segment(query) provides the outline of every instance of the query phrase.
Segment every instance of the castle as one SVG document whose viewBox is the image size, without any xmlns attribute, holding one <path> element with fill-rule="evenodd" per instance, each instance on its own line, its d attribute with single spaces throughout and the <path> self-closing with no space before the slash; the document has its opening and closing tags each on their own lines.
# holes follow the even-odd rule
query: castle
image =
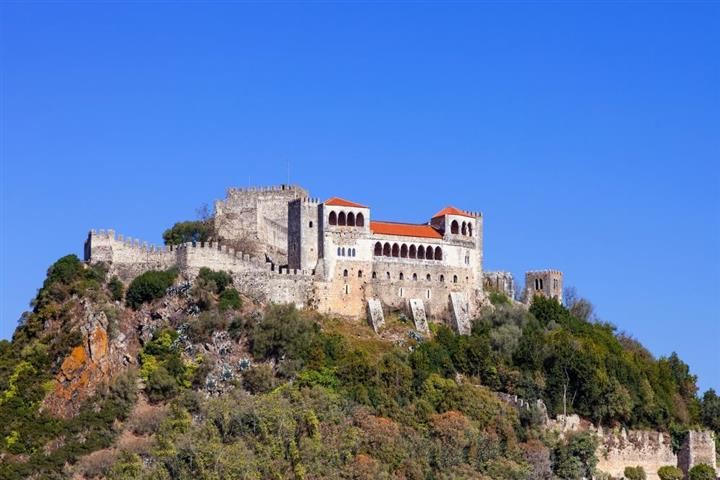
<svg viewBox="0 0 720 480">
<path fill-rule="evenodd" d="M 228 190 L 226 199 L 215 202 L 214 228 L 217 238 L 208 242 L 194 242 L 160 248 L 108 231 L 91 231 L 85 244 L 85 260 L 92 262 L 106 262 L 114 274 L 127 281 L 147 270 L 175 267 L 191 278 L 203 267 L 231 272 L 237 290 L 260 301 L 294 304 L 301 308 L 312 308 L 324 313 L 356 317 L 367 316 L 376 330 L 381 327 L 387 310 L 406 310 L 421 330 L 427 330 L 427 319 L 448 320 L 459 333 L 469 333 L 471 316 L 486 302 L 488 291 L 497 291 L 515 299 L 516 285 L 510 272 L 483 272 L 483 215 L 447 206 L 431 216 L 427 223 L 417 224 L 373 220 L 369 206 L 335 197 L 322 202 L 309 196 L 306 190 L 293 184 L 268 187 Z M 562 296 L 562 273 L 556 270 L 527 272 L 523 297 L 528 301 L 536 294 L 560 300 Z M 252 245 L 247 252 L 237 250 L 241 245 Z"/>
</svg>

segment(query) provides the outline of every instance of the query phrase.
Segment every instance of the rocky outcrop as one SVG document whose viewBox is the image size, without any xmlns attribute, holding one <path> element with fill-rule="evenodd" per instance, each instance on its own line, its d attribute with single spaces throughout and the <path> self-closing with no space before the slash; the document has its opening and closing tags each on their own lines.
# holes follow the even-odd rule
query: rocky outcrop
<svg viewBox="0 0 720 480">
<path fill-rule="evenodd" d="M 64 359 L 54 380 L 52 390 L 45 399 L 43 406 L 58 417 L 67 418 L 77 414 L 84 400 L 94 395 L 98 386 L 110 380 L 113 375 L 125 369 L 128 363 L 132 361 L 132 357 L 127 354 L 127 347 L 124 334 L 118 333 L 114 339 L 109 338 L 109 321 L 105 312 L 99 311 L 89 302 L 82 302 L 82 320 L 79 327 L 82 337 L 82 344 L 74 347 Z"/>
</svg>

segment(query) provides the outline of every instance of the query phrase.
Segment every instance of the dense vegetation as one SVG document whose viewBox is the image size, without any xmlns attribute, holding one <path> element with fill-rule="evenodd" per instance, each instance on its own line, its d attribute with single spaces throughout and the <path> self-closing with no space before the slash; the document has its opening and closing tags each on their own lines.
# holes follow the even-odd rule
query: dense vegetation
<svg viewBox="0 0 720 480">
<path fill-rule="evenodd" d="M 203 219 L 199 220 L 179 222 L 163 232 L 163 240 L 166 245 L 178 245 L 183 243 L 196 242 L 203 242 L 207 241 L 213 236 L 214 228 L 212 221 L 209 219 Z"/>
<path fill-rule="evenodd" d="M 576 413 L 602 425 L 661 429 L 679 436 L 689 428 L 703 426 L 718 431 L 720 400 L 712 389 L 698 399 L 695 378 L 676 354 L 655 360 L 637 341 L 618 333 L 610 324 L 587 320 L 588 315 L 543 298 L 536 298 L 528 311 L 514 306 L 500 294 L 493 295 L 494 308 L 487 308 L 474 322 L 471 335 L 459 337 L 446 327 L 434 325 L 431 339 L 412 335 L 393 344 L 361 333 L 368 328 L 303 312 L 290 306 L 270 305 L 259 316 L 246 309 L 228 273 L 202 269 L 189 295 L 197 311 L 184 317 L 187 327 L 182 334 L 199 345 L 211 341 L 214 332 L 225 331 L 253 357 L 228 394 L 210 398 L 200 393 L 214 364 L 200 352 L 190 355 L 180 347 L 178 325 L 162 324 L 138 351 L 137 368 L 115 378 L 70 420 L 55 419 L 40 407 L 63 358 L 82 340 L 72 319 L 77 302 L 86 298 L 102 308 L 122 308 L 121 300 L 134 309 L 145 303 L 151 308 L 176 278 L 176 272 L 149 272 L 136 278 L 127 290 L 101 266 L 88 267 L 71 255 L 54 263 L 33 304 L 33 312 L 24 315 L 11 342 L 0 341 L 0 453 L 13 460 L 0 462 L 0 478 L 19 479 L 36 472 L 43 478 L 62 478 L 76 472 L 113 479 L 356 478 L 455 479 L 577 479 L 595 474 L 597 438 L 589 434 L 570 435 L 563 440 L 540 428 L 540 412 L 535 409 L 517 411 L 491 393 L 497 389 L 529 399 L 542 398 L 552 413 Z M 130 413 L 136 401 L 135 381 L 138 377 L 150 405 Z M 131 432 L 131 441 L 87 457 L 83 455 L 112 445 L 122 431 Z M 625 477 L 642 479 L 646 472 L 631 467 Z M 677 479 L 677 469 L 667 468 L 660 474 L 663 479 Z M 702 480 L 708 471 L 699 467 L 690 477 Z"/>
</svg>

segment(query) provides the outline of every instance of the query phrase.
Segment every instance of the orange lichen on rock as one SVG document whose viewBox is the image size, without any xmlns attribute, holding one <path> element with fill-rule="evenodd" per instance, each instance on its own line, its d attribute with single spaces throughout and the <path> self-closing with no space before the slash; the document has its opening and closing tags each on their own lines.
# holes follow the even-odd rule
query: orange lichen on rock
<svg viewBox="0 0 720 480">
<path fill-rule="evenodd" d="M 88 358 L 85 349 L 81 346 L 76 346 L 65 359 L 62 364 L 61 369 L 62 374 L 69 380 L 73 378 L 79 370 L 85 366 Z"/>
</svg>

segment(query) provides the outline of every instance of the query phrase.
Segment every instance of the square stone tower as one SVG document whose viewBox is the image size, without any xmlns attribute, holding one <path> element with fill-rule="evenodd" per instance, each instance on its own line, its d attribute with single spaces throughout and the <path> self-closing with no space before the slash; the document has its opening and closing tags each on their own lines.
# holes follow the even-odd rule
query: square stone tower
<svg viewBox="0 0 720 480">
<path fill-rule="evenodd" d="M 562 302 L 563 286 L 563 273 L 557 270 L 544 270 L 540 271 L 530 271 L 525 273 L 525 288 L 524 297 L 525 303 L 530 303 L 535 295 L 540 295 L 549 298 L 555 299 L 559 302 Z"/>
</svg>

